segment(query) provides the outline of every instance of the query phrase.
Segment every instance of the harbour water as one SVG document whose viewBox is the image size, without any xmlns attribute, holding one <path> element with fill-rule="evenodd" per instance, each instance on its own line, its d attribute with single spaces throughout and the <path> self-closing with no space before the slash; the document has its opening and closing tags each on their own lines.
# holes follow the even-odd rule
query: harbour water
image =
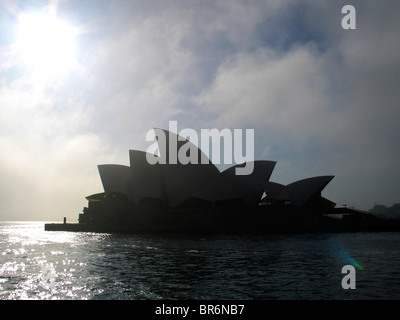
<svg viewBox="0 0 400 320">
<path fill-rule="evenodd" d="M 254 235 L 170 235 L 106 234 L 44 231 L 44 222 L 0 222 L 0 300 L 41 300 L 45 299 L 74 300 L 156 300 L 160 299 L 267 300 L 290 300 L 309 299 L 313 300 L 384 299 L 400 299 L 400 232 L 392 232 Z M 342 289 L 343 276 L 342 267 L 346 265 L 354 265 L 356 272 L 356 289 Z"/>
</svg>

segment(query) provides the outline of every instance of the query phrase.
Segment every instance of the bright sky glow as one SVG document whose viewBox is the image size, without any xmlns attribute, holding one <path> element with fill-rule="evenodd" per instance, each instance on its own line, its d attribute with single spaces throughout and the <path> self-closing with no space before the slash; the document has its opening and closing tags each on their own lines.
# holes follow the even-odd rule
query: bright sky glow
<svg viewBox="0 0 400 320">
<path fill-rule="evenodd" d="M 29 70 L 39 74 L 44 77 L 55 77 L 63 75 L 72 70 L 75 64 L 75 52 L 74 39 L 76 35 L 75 29 L 69 26 L 61 20 L 57 19 L 55 15 L 45 14 L 24 14 L 19 17 L 19 22 L 17 32 L 16 48 L 21 57 Z"/>
</svg>

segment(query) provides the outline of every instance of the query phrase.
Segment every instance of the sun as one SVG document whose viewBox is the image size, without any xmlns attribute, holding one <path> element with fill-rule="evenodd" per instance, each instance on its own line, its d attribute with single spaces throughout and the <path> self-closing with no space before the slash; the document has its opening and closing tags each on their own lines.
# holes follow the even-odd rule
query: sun
<svg viewBox="0 0 400 320">
<path fill-rule="evenodd" d="M 76 64 L 75 49 L 75 38 L 77 34 L 75 29 L 56 17 L 54 14 L 31 13 L 27 14 L 23 14 L 19 16 L 16 37 L 16 48 L 24 63 L 29 70 L 38 73 L 42 76 L 47 77 L 59 76 L 67 73 L 73 69 Z"/>
</svg>

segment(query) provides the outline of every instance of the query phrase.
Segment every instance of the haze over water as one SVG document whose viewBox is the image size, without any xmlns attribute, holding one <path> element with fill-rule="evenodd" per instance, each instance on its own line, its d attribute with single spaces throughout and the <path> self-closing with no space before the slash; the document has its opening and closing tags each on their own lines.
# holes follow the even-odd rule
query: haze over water
<svg viewBox="0 0 400 320">
<path fill-rule="evenodd" d="M 45 232 L 43 222 L 2 222 L 0 226 L 0 299 L 102 299 L 106 300 L 123 299 L 262 299 L 400 299 L 400 233 L 363 233 L 276 235 L 255 236 L 149 235 L 107 234 L 60 232 Z M 356 290 L 344 290 L 340 284 L 344 276 L 341 272 L 343 265 L 356 264 Z"/>
</svg>

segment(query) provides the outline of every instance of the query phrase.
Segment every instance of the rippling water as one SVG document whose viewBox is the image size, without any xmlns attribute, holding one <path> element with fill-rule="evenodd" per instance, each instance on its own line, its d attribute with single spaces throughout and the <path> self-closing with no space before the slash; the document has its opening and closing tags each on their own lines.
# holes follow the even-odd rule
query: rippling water
<svg viewBox="0 0 400 320">
<path fill-rule="evenodd" d="M 0 223 L 0 299 L 159 299 L 383 299 L 400 299 L 400 233 L 364 233 L 240 236 L 207 236 L 137 235 L 55 232 L 44 231 L 44 222 Z M 340 284 L 344 276 L 341 272 L 343 265 L 352 264 L 356 266 L 356 290 L 344 290 Z"/>
</svg>

